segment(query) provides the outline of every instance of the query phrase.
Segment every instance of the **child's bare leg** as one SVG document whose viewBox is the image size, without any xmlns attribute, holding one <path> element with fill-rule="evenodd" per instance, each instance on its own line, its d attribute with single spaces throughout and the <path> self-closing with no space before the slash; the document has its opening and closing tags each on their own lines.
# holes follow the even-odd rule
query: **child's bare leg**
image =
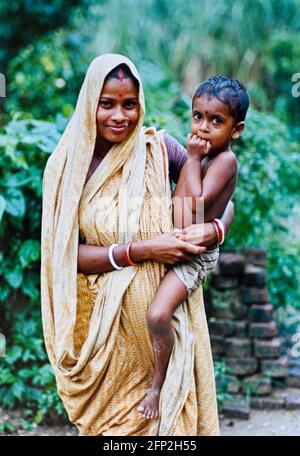
<svg viewBox="0 0 300 456">
<path fill-rule="evenodd" d="M 177 277 L 174 271 L 170 270 L 163 279 L 153 301 L 148 310 L 147 319 L 152 341 L 154 354 L 154 365 L 155 371 L 152 383 L 146 396 L 137 408 L 145 418 L 158 418 L 159 414 L 159 402 L 160 392 L 165 378 L 168 365 L 174 342 L 173 332 L 171 324 L 171 319 L 176 308 L 187 295 L 186 289 L 182 282 Z"/>
</svg>

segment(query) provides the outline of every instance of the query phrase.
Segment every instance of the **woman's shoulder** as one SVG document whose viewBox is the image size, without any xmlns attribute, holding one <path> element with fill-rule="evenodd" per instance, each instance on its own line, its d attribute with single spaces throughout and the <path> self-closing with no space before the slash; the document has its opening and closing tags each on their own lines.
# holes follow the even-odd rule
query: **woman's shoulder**
<svg viewBox="0 0 300 456">
<path fill-rule="evenodd" d="M 164 132 L 164 140 L 168 156 L 169 162 L 169 169 L 170 179 L 175 182 L 179 181 L 178 180 L 180 171 L 184 164 L 187 158 L 187 154 L 185 149 L 174 137 L 170 135 L 166 132 Z"/>
</svg>

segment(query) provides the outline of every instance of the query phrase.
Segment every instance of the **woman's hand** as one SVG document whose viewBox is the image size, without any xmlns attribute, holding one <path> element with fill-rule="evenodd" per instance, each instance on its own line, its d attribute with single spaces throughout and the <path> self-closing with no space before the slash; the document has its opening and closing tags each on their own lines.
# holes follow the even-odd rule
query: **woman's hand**
<svg viewBox="0 0 300 456">
<path fill-rule="evenodd" d="M 176 232 L 172 233 L 165 233 L 143 242 L 147 243 L 144 245 L 148 251 L 148 259 L 171 265 L 181 261 L 192 260 L 194 257 L 194 255 L 198 255 L 206 250 L 206 246 L 199 246 L 194 243 L 188 241 L 184 241 L 176 237 Z"/>
<path fill-rule="evenodd" d="M 211 222 L 199 224 L 193 224 L 186 228 L 182 229 L 181 233 L 179 233 L 179 239 L 186 242 L 194 244 L 200 246 L 205 246 L 207 247 L 217 243 L 217 238 L 216 233 Z"/>
</svg>

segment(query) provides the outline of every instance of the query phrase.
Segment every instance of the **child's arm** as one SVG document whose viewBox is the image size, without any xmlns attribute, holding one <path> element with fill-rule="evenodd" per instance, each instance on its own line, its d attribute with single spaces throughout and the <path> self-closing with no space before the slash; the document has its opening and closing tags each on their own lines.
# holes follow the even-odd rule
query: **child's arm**
<svg viewBox="0 0 300 456">
<path fill-rule="evenodd" d="M 194 136 L 189 135 L 187 144 L 188 158 L 181 171 L 177 185 L 173 194 L 174 214 L 174 225 L 181 228 L 192 223 L 200 223 L 204 221 L 204 213 L 198 212 L 202 208 L 205 212 L 205 220 L 211 220 L 222 215 L 227 204 L 234 190 L 237 176 L 237 161 L 234 155 L 231 151 L 222 152 L 212 159 L 204 177 L 202 177 L 201 168 L 201 162 L 205 156 L 209 153 L 210 147 L 209 143 Z"/>
</svg>

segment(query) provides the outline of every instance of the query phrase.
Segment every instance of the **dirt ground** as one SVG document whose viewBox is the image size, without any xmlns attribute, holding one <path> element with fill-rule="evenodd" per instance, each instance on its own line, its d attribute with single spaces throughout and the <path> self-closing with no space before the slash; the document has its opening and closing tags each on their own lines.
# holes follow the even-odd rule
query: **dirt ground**
<svg viewBox="0 0 300 456">
<path fill-rule="evenodd" d="M 300 436 L 300 410 L 292 411 L 283 410 L 263 411 L 251 410 L 250 419 L 246 420 L 222 418 L 220 420 L 221 435 L 224 436 Z"/>
<path fill-rule="evenodd" d="M 273 411 L 261 411 L 251 410 L 250 420 L 231 419 L 222 417 L 220 419 L 221 436 L 300 436 L 300 410 L 294 411 L 277 410 Z M 9 412 L 0 410 L 0 425 L 8 421 L 15 427 L 10 435 L 28 436 L 74 436 L 78 435 L 76 428 L 68 425 L 64 426 L 37 426 L 30 430 L 24 428 L 21 416 L 18 412 Z"/>
</svg>

